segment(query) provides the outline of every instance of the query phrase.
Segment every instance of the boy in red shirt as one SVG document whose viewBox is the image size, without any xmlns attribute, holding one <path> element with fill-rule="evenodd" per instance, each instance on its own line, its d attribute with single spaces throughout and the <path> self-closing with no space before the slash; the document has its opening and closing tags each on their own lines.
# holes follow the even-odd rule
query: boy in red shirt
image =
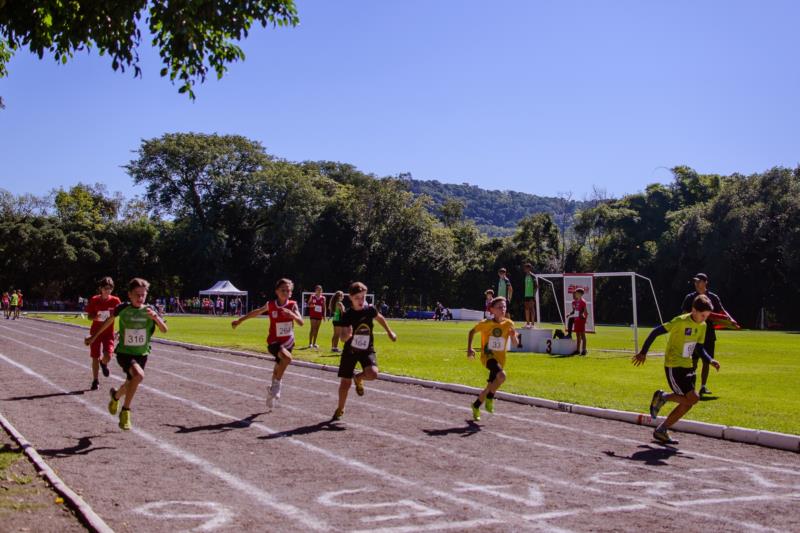
<svg viewBox="0 0 800 533">
<path fill-rule="evenodd" d="M 570 315 L 567 337 L 571 337 L 571 332 L 574 331 L 576 335 L 576 350 L 572 355 L 581 355 L 585 356 L 587 353 L 587 349 L 585 329 L 588 314 L 586 302 L 583 299 L 584 289 L 579 287 L 573 291 L 572 311 Z"/>
<path fill-rule="evenodd" d="M 88 317 L 92 322 L 90 329 L 90 335 L 94 335 L 102 327 L 104 322 L 112 315 L 114 310 L 121 302 L 119 298 L 111 294 L 114 288 L 114 283 L 112 277 L 105 277 L 98 281 L 99 294 L 92 297 L 85 308 Z M 105 377 L 109 377 L 108 363 L 114 350 L 115 338 L 114 327 L 112 323 L 90 346 L 90 356 L 92 360 L 92 371 L 93 379 L 90 389 L 95 390 L 99 389 L 98 372 L 101 368 Z"/>
<path fill-rule="evenodd" d="M 292 361 L 292 350 L 295 344 L 294 323 L 302 326 L 304 322 L 296 302 L 290 299 L 293 288 L 293 282 L 285 277 L 277 281 L 275 291 L 277 298 L 235 320 L 231 324 L 234 329 L 245 320 L 265 314 L 269 315 L 270 323 L 267 341 L 269 353 L 276 357 L 276 363 L 273 370 L 272 384 L 268 390 L 266 402 L 267 408 L 272 408 L 280 398 L 282 377 L 286 369 Z"/>
<path fill-rule="evenodd" d="M 313 348 L 318 349 L 319 347 L 317 343 L 318 334 L 321 323 L 326 319 L 326 298 L 322 293 L 322 286 L 316 284 L 314 294 L 310 295 L 307 302 L 311 324 L 309 335 L 309 349 Z"/>
</svg>

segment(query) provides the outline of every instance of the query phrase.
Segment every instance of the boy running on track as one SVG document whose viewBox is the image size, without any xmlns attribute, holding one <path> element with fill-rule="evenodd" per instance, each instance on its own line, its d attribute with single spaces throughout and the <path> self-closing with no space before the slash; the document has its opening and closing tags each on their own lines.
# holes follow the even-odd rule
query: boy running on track
<svg viewBox="0 0 800 533">
<path fill-rule="evenodd" d="M 344 333 L 342 337 L 344 344 L 338 374 L 341 379 L 339 389 L 339 398 L 338 405 L 333 416 L 333 420 L 340 420 L 344 414 L 345 405 L 351 384 L 355 383 L 356 393 L 360 396 L 364 395 L 363 381 L 377 379 L 378 373 L 377 359 L 374 347 L 373 320 L 377 321 L 385 330 L 391 340 L 396 342 L 397 336 L 388 325 L 384 317 L 379 313 L 375 307 L 366 303 L 367 286 L 360 282 L 354 282 L 349 289 L 349 293 L 352 306 L 341 317 Z M 355 369 L 357 362 L 361 365 L 362 371 L 355 375 Z"/>
<path fill-rule="evenodd" d="M 507 304 L 507 299 L 501 296 L 493 299 L 491 306 L 492 318 L 483 320 L 471 329 L 468 335 L 468 344 L 467 355 L 469 359 L 474 359 L 475 355 L 472 345 L 474 335 L 479 332 L 481 336 L 481 362 L 489 371 L 487 385 L 472 405 L 473 420 L 480 421 L 480 406 L 485 400 L 485 410 L 490 413 L 494 413 L 494 395 L 506 378 L 506 374 L 503 368 L 505 364 L 507 346 L 509 337 L 516 343 L 517 337 L 513 322 L 505 317 Z"/>
<path fill-rule="evenodd" d="M 244 321 L 268 313 L 270 322 L 267 341 L 268 351 L 277 359 L 273 370 L 272 383 L 267 392 L 266 407 L 271 409 L 281 397 L 282 378 L 287 368 L 292 361 L 292 350 L 295 344 L 294 323 L 302 326 L 304 322 L 296 302 L 290 299 L 293 291 L 293 281 L 282 277 L 276 284 L 275 292 L 276 299 L 268 302 L 263 306 L 254 310 L 235 320 L 231 324 L 234 329 Z"/>
<path fill-rule="evenodd" d="M 23 295 L 22 293 L 19 289 L 17 292 L 17 304 L 15 312 L 15 319 L 21 318 L 20 317 L 21 311 L 23 307 Z"/>
<path fill-rule="evenodd" d="M 332 322 L 334 328 L 334 332 L 332 338 L 332 346 L 331 351 L 335 353 L 339 352 L 338 344 L 340 339 L 343 335 L 345 329 L 341 322 L 341 318 L 345 311 L 342 301 L 344 296 L 342 291 L 336 291 L 330 303 L 331 308 Z"/>
<path fill-rule="evenodd" d="M 107 319 L 112 316 L 114 309 L 122 303 L 119 298 L 111 294 L 114 288 L 114 283 L 111 277 L 104 277 L 98 281 L 99 294 L 90 298 L 85 310 L 92 323 L 90 329 L 90 334 L 94 335 L 104 324 Z M 115 338 L 113 321 L 111 326 L 104 331 L 90 347 L 90 353 L 93 379 L 90 389 L 95 390 L 99 389 L 98 373 L 101 368 L 105 377 L 109 376 L 108 364 L 114 349 Z"/>
<path fill-rule="evenodd" d="M 10 297 L 8 293 L 9 292 L 3 292 L 2 299 L 2 307 L 6 319 L 10 319 Z"/>
<path fill-rule="evenodd" d="M 151 347 L 150 342 L 156 327 L 163 333 L 167 333 L 167 326 L 153 308 L 145 303 L 149 289 L 149 282 L 140 278 L 132 278 L 128 285 L 129 301 L 118 305 L 97 331 L 85 339 L 85 344 L 90 347 L 107 329 L 113 326 L 115 318 L 119 317 L 119 342 L 116 347 L 117 361 L 127 376 L 125 383 L 117 390 L 112 387 L 109 392 L 111 397 L 108 407 L 109 412 L 115 416 L 119 407 L 119 400 L 124 397 L 123 406 L 119 416 L 119 427 L 124 430 L 130 430 L 132 426 L 130 407 L 135 394 L 144 377 L 144 371 Z"/>
<path fill-rule="evenodd" d="M 315 293 L 309 296 L 307 303 L 309 310 L 309 314 L 311 325 L 309 335 L 309 348 L 319 348 L 317 341 L 318 334 L 321 323 L 326 319 L 326 297 L 322 294 L 323 288 L 318 284 L 315 288 Z"/>
<path fill-rule="evenodd" d="M 696 375 L 691 356 L 697 348 L 700 352 L 700 356 L 719 371 L 720 364 L 709 355 L 702 346 L 706 332 L 706 319 L 712 311 L 712 302 L 706 295 L 699 295 L 693 300 L 691 313 L 679 315 L 667 323 L 653 329 L 639 353 L 631 359 L 635 367 L 644 364 L 649 349 L 656 337 L 669 332 L 665 356 L 665 371 L 672 394 L 658 389 L 653 395 L 650 406 L 651 417 L 655 420 L 661 407 L 668 401 L 679 403 L 661 424 L 654 430 L 653 437 L 662 444 L 679 444 L 669 436 L 667 430 L 685 415 L 699 400 L 695 387 Z"/>
<path fill-rule="evenodd" d="M 12 320 L 16 319 L 18 314 L 18 310 L 19 296 L 18 292 L 15 289 L 10 296 L 10 315 Z"/>
</svg>

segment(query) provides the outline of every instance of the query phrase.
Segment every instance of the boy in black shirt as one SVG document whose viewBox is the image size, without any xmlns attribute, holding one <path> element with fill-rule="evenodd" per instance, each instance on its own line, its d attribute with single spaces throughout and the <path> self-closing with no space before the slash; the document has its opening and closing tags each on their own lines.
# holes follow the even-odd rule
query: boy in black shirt
<svg viewBox="0 0 800 533">
<path fill-rule="evenodd" d="M 367 286 L 360 282 L 355 282 L 350 286 L 349 291 L 351 306 L 340 318 L 341 325 L 345 328 L 345 332 L 341 339 L 344 343 L 338 374 L 341 379 L 339 389 L 339 400 L 337 408 L 333 416 L 333 420 L 340 420 L 344 413 L 345 405 L 351 384 L 355 382 L 356 391 L 359 396 L 364 396 L 363 380 L 375 380 L 378 376 L 377 358 L 374 349 L 373 320 L 377 321 L 385 330 L 392 341 L 396 341 L 397 336 L 389 327 L 384 317 L 378 312 L 376 308 L 367 304 L 366 300 Z M 357 362 L 361 364 L 362 371 L 357 374 L 354 373 Z"/>
</svg>

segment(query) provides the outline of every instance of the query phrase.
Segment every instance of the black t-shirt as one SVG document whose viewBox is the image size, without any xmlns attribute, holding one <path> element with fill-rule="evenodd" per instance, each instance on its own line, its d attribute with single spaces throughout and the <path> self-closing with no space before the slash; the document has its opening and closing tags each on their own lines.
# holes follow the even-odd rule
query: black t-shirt
<svg viewBox="0 0 800 533">
<path fill-rule="evenodd" d="M 378 314 L 377 309 L 373 306 L 369 306 L 365 305 L 361 310 L 349 309 L 342 315 L 340 321 L 342 326 L 349 326 L 353 327 L 352 336 L 345 344 L 345 348 L 350 348 L 354 350 L 370 352 L 374 351 L 373 321 Z"/>
<path fill-rule="evenodd" d="M 715 313 L 722 313 L 724 310 L 719 297 L 714 292 L 707 291 L 705 294 L 710 300 L 712 304 L 712 311 Z M 694 300 L 700 293 L 693 291 L 686 296 L 681 307 L 683 313 L 691 312 L 692 308 L 692 304 Z M 713 325 L 713 321 L 710 319 L 706 321 L 707 326 L 706 337 L 706 341 L 717 339 Z"/>
</svg>

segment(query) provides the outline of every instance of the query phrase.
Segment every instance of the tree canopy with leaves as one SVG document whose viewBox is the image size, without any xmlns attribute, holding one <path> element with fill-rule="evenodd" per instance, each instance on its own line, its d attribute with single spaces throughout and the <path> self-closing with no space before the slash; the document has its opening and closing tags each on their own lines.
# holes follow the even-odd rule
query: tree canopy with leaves
<svg viewBox="0 0 800 533">
<path fill-rule="evenodd" d="M 217 2 L 206 0 L 169 1 L 165 0 L 128 0 L 83 2 L 64 0 L 45 0 L 34 2 L 0 0 L 0 78 L 8 75 L 7 66 L 14 51 L 27 48 L 41 59 L 48 52 L 58 61 L 65 63 L 77 52 L 96 48 L 101 55 L 109 55 L 113 70 L 133 69 L 135 77 L 141 75 L 138 50 L 143 38 L 143 29 L 159 53 L 164 65 L 159 74 L 179 84 L 179 92 L 195 97 L 193 89 L 196 83 L 205 81 L 206 76 L 212 69 L 220 79 L 231 62 L 244 59 L 244 52 L 235 42 L 247 36 L 254 23 L 266 26 L 296 26 L 299 22 L 294 0 L 243 0 L 232 2 Z"/>
</svg>

